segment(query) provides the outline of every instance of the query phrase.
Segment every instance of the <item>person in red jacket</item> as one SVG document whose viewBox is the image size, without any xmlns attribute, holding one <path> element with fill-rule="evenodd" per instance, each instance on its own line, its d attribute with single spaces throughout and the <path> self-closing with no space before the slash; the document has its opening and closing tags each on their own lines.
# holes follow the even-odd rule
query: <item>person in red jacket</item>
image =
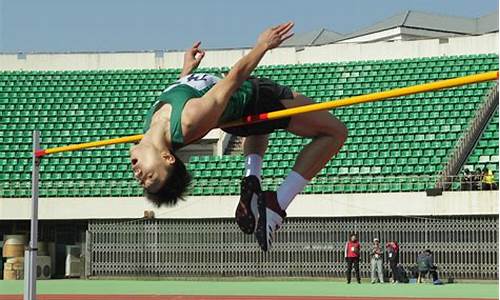
<svg viewBox="0 0 500 300">
<path fill-rule="evenodd" d="M 351 276 L 353 265 L 354 267 L 355 274 L 358 283 L 361 283 L 360 275 L 359 271 L 360 249 L 361 247 L 356 234 L 351 234 L 349 241 L 346 242 L 345 249 L 345 257 L 347 264 L 347 283 L 350 284 L 351 280 Z"/>
</svg>

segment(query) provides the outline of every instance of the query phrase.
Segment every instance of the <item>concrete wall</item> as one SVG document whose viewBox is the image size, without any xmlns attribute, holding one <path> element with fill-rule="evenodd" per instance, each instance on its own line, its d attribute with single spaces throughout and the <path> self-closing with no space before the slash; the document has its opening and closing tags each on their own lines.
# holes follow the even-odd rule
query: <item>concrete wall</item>
<svg viewBox="0 0 500 300">
<path fill-rule="evenodd" d="M 340 41 L 340 43 L 358 43 L 375 42 L 381 40 L 387 41 L 394 40 L 400 40 L 402 32 L 401 31 L 401 27 L 396 27 L 398 28 L 393 28 L 360 36 Z"/>
<path fill-rule="evenodd" d="M 263 58 L 261 65 L 267 65 L 346 61 L 409 58 L 449 55 L 477 54 L 486 53 L 498 53 L 498 33 L 488 34 L 487 35 L 449 38 L 448 44 L 438 39 L 368 43 L 341 43 L 301 48 L 286 47 L 272 50 Z M 29 53 L 25 55 L 11 54 L 0 54 L 0 70 L 91 70 L 181 68 L 183 60 L 183 51 L 172 52 L 152 51 L 150 52 L 109 53 Z M 230 50 L 209 50 L 202 63 L 201 67 L 216 67 L 231 66 L 249 51 L 248 49 L 234 49 Z M 411 34 L 411 32 L 404 32 L 404 34 Z"/>
<path fill-rule="evenodd" d="M 397 27 L 356 37 L 339 41 L 339 43 L 362 43 L 384 41 L 411 40 L 431 39 L 449 37 L 450 33 L 431 30 L 420 29 L 416 29 L 403 27 Z"/>
<path fill-rule="evenodd" d="M 498 191 L 483 191 L 479 192 L 446 192 L 441 196 L 428 198 L 424 192 L 404 193 L 343 194 L 317 195 L 299 195 L 290 206 L 287 212 L 289 217 L 335 217 L 358 216 L 395 216 L 402 215 L 406 216 L 427 215 L 475 215 L 498 214 Z M 147 203 L 143 197 L 119 198 L 48 198 L 40 199 L 39 214 L 40 219 L 88 219 L 117 218 L 139 218 L 143 216 L 144 210 L 154 210 L 156 218 L 232 218 L 239 198 L 235 196 L 220 196 L 200 197 L 196 196 L 181 202 L 176 207 L 156 209 Z M 30 215 L 30 199 L 20 199 L 6 198 L 0 200 L 0 220 L 29 219 Z"/>
<path fill-rule="evenodd" d="M 402 41 L 371 43 L 365 44 L 347 43 L 305 48 L 298 56 L 299 63 L 318 63 L 331 60 L 336 61 L 371 60 L 396 59 L 425 57 L 440 56 L 462 55 L 469 54 L 498 53 L 498 33 L 472 37 L 463 37 L 449 38 L 448 43 L 444 43 L 438 39 L 434 39 L 413 41 Z"/>
</svg>

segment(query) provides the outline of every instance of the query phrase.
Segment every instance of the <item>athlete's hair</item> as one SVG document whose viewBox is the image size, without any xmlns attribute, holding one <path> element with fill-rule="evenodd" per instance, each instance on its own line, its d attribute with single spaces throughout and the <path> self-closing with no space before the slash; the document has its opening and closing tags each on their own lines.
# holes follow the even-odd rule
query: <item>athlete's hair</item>
<svg viewBox="0 0 500 300">
<path fill-rule="evenodd" d="M 189 188 L 192 180 L 191 176 L 182 160 L 172 153 L 175 158 L 175 162 L 173 166 L 173 170 L 163 186 L 155 193 L 150 192 L 144 189 L 145 197 L 159 208 L 163 205 L 168 206 L 172 206 L 176 205 L 179 199 L 184 200 L 185 195 Z"/>
</svg>

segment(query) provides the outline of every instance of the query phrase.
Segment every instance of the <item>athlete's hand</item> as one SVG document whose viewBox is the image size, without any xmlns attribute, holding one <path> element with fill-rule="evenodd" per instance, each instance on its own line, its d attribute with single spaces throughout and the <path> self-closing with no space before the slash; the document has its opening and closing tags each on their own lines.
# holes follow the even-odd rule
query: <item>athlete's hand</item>
<svg viewBox="0 0 500 300">
<path fill-rule="evenodd" d="M 261 33 L 257 41 L 257 45 L 263 46 L 268 50 L 273 49 L 277 47 L 284 41 L 293 36 L 293 32 L 291 30 L 295 24 L 292 22 L 287 22 L 274 27 L 268 29 Z"/>
<path fill-rule="evenodd" d="M 191 48 L 187 49 L 184 55 L 184 68 L 196 69 L 205 55 L 205 51 L 204 51 L 200 48 L 201 42 L 197 41 Z"/>
</svg>

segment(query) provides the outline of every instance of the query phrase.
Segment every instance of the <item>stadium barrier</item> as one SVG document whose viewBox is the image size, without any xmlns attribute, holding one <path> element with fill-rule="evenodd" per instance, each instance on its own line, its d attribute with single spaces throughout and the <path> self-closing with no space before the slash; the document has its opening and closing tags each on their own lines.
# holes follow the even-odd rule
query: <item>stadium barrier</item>
<svg viewBox="0 0 500 300">
<path fill-rule="evenodd" d="M 432 249 L 441 278 L 498 279 L 497 246 L 498 216 L 490 216 L 405 217 L 288 218 L 278 235 L 272 251 L 266 253 L 261 251 L 252 235 L 243 235 L 232 219 L 158 219 L 126 221 L 122 220 L 90 220 L 86 243 L 86 276 L 92 278 L 121 277 L 140 277 L 239 276 L 263 277 L 272 276 L 320 277 L 344 277 L 345 272 L 344 247 L 350 233 L 357 232 L 361 243 L 361 255 L 360 270 L 363 278 L 370 277 L 370 252 L 371 242 L 376 236 L 384 244 L 390 240 L 398 240 L 400 247 L 400 263 L 410 273 L 415 266 L 417 255 L 425 249 Z M 386 259 L 384 270 L 389 270 Z"/>
<path fill-rule="evenodd" d="M 495 188 L 484 187 L 481 181 L 465 182 L 462 176 L 448 176 L 446 180 L 438 175 L 402 176 L 357 176 L 353 175 L 337 176 L 323 176 L 314 178 L 304 192 L 308 194 L 329 194 L 333 191 L 339 193 L 368 193 L 391 192 L 409 192 L 424 191 L 430 188 L 434 188 L 438 179 L 445 186 L 450 187 L 445 191 L 480 190 L 498 190 L 499 182 L 498 174 L 495 174 Z M 144 190 L 134 181 L 104 181 L 82 180 L 80 181 L 57 181 L 40 182 L 39 189 L 41 197 L 90 197 L 96 194 L 105 197 L 128 197 L 141 196 Z M 31 195 L 31 183 L 17 181 L 15 182 L 0 182 L 0 193 L 5 198 L 15 198 L 21 195 Z M 204 185 L 225 187 L 230 186 L 239 186 L 240 179 L 216 178 L 195 180 L 192 184 L 191 189 Z M 264 189 L 275 189 L 282 182 L 283 178 L 267 178 L 263 177 L 262 184 Z M 224 194 L 215 190 L 214 195 Z"/>
</svg>

